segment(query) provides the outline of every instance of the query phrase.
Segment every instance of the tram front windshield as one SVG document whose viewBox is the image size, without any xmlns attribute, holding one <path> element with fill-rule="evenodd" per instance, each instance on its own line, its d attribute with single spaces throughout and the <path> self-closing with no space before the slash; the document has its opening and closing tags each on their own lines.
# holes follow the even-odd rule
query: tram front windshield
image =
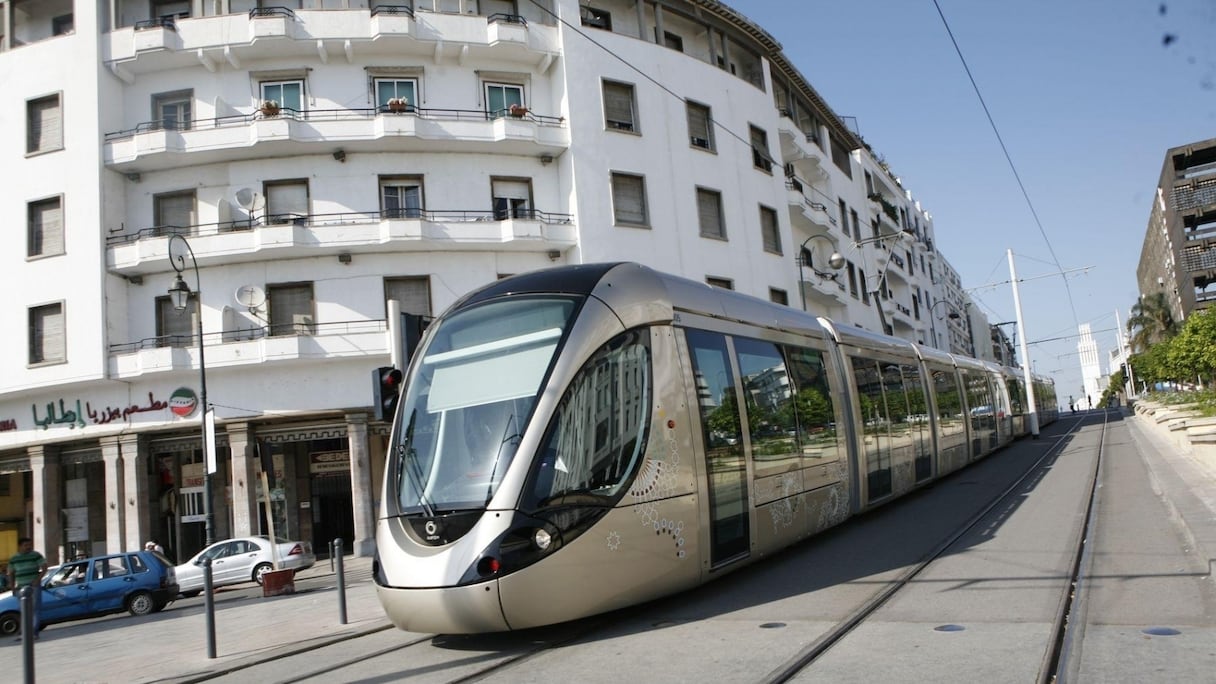
<svg viewBox="0 0 1216 684">
<path fill-rule="evenodd" d="M 495 492 L 513 458 L 543 382 L 557 352 L 558 345 L 580 302 L 576 298 L 551 297 L 518 297 L 487 302 L 441 320 L 415 370 L 402 403 L 398 435 L 393 453 L 399 506 L 402 513 L 427 513 L 484 508 Z"/>
</svg>

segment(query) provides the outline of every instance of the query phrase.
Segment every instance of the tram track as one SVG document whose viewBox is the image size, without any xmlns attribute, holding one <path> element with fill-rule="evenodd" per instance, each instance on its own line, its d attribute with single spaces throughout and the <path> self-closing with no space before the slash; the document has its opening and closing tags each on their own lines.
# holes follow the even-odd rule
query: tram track
<svg viewBox="0 0 1216 684">
<path fill-rule="evenodd" d="M 763 684 L 776 684 L 788 681 L 806 671 L 836 645 L 856 630 L 956 545 L 962 539 L 985 522 L 992 513 L 1020 492 L 1024 483 L 1038 474 L 1046 463 L 1058 456 L 1066 444 L 1079 432 L 1085 421 L 1079 420 L 1056 439 L 1026 471 L 982 509 L 958 527 L 919 561 L 908 568 L 884 588 L 816 639 L 759 680 Z M 1091 551 L 1098 499 L 1108 414 L 1104 412 L 1095 465 L 1089 485 L 1084 521 L 1078 528 L 1071 545 L 1070 573 L 1066 580 L 1039 671 L 1038 683 L 1071 682 L 1075 672 L 1075 664 L 1071 656 L 1083 636 L 1086 607 L 1083 580 L 1092 561 Z"/>
</svg>

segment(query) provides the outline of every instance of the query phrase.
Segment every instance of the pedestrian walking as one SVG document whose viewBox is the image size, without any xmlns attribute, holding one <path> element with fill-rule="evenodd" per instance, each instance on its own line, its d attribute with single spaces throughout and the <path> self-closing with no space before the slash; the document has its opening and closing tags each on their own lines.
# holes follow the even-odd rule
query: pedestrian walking
<svg viewBox="0 0 1216 684">
<path fill-rule="evenodd" d="M 33 548 L 33 540 L 27 537 L 23 537 L 18 540 L 18 553 L 9 558 L 8 567 L 9 584 L 15 594 L 19 597 L 21 588 L 28 586 L 33 587 L 31 607 L 33 612 L 34 634 L 35 639 L 41 628 L 39 619 L 41 592 L 41 579 L 46 570 L 46 559 Z"/>
<path fill-rule="evenodd" d="M 156 542 L 151 540 L 146 542 L 144 548 L 149 551 L 155 551 L 163 555 L 165 552 L 164 548 Z"/>
</svg>

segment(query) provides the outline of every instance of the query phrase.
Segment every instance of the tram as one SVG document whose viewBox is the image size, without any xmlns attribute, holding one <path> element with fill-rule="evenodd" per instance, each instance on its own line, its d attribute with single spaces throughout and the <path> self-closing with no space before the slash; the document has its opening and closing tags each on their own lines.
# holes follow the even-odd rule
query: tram
<svg viewBox="0 0 1216 684">
<path fill-rule="evenodd" d="M 1040 424 L 1047 425 L 1059 415 L 1050 378 L 1035 378 L 1028 388 L 1019 371 L 942 352 L 630 263 L 563 266 L 504 279 L 465 296 L 429 326 L 411 360 L 391 432 L 376 534 L 377 550 L 373 574 L 379 599 L 392 622 L 402 630 L 456 634 L 520 630 L 610 611 L 698 586 L 931 482 L 1030 432 L 1028 392 L 1034 392 Z"/>
</svg>

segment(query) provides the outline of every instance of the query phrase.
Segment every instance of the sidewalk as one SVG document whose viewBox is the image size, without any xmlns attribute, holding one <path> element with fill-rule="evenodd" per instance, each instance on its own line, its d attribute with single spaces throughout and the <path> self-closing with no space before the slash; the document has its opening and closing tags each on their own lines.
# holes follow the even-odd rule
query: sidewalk
<svg viewBox="0 0 1216 684">
<path fill-rule="evenodd" d="M 185 606 L 175 603 L 157 615 L 135 618 L 124 614 L 98 620 L 58 624 L 46 628 L 35 644 L 35 672 L 38 683 L 196 682 L 255 664 L 392 627 L 379 604 L 371 578 L 371 558 L 344 558 L 347 624 L 341 624 L 336 578 L 327 559 L 297 575 L 297 594 L 274 597 L 239 598 L 215 603 L 216 659 L 207 658 L 206 613 L 201 603 Z M 8 681 L 20 681 L 23 674 L 23 643 L 0 642 L 0 670 Z M 305 589 L 298 584 L 307 579 L 328 579 L 317 589 Z"/>
</svg>

